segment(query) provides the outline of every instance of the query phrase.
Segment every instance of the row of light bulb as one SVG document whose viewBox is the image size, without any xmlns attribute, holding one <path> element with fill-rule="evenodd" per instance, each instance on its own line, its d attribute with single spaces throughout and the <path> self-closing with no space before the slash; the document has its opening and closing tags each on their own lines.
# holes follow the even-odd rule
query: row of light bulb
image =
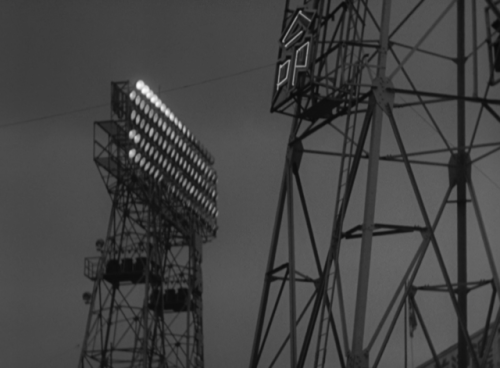
<svg viewBox="0 0 500 368">
<path fill-rule="evenodd" d="M 131 91 L 129 96 L 131 100 L 139 96 L 139 92 L 144 97 L 151 102 L 150 108 L 155 107 L 159 115 L 163 115 L 173 123 L 174 123 L 186 140 L 193 144 L 197 149 L 206 159 L 211 165 L 214 163 L 214 158 L 208 151 L 187 128 L 161 100 L 141 79 L 135 85 L 136 90 Z M 148 104 L 144 101 L 144 105 Z"/>
<path fill-rule="evenodd" d="M 200 146 L 194 144 L 195 140 L 193 136 L 177 118 L 168 110 L 157 96 L 153 94 L 143 82 L 139 81 L 136 86 L 139 91 L 132 91 L 129 96 L 136 106 L 138 110 L 132 109 L 130 117 L 131 125 L 129 136 L 132 147 L 129 151 L 129 158 L 147 173 L 160 182 L 164 181 L 173 196 L 177 198 L 202 217 L 209 216 L 205 220 L 211 224 L 210 218 L 217 217 L 218 213 L 216 203 L 217 196 L 216 189 L 217 176 L 207 159 L 207 155 L 199 150 Z M 170 180 L 164 180 L 165 174 Z"/>
</svg>

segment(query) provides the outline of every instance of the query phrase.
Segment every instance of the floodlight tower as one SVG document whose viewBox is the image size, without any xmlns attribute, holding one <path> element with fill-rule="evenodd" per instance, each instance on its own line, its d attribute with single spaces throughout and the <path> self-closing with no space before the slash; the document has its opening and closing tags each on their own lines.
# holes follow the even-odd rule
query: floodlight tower
<svg viewBox="0 0 500 368">
<path fill-rule="evenodd" d="M 500 325 L 500 281 L 492 248 L 471 173 L 473 166 L 500 150 L 500 112 L 497 85 L 500 68 L 500 9 L 497 0 L 464 0 L 403 2 L 356 0 L 287 0 L 279 46 L 271 111 L 292 117 L 292 122 L 267 267 L 249 367 L 407 367 L 409 336 L 415 332 L 426 344 L 415 352 L 417 365 L 430 357 L 425 367 L 443 367 L 451 361 L 459 368 L 493 365 L 491 348 Z M 490 286 L 491 300 L 484 299 L 485 310 L 479 314 L 476 299 L 467 297 Z M 456 346 L 439 355 L 450 328 L 450 319 Z M 467 263 L 470 254 L 483 256 L 481 265 L 473 270 Z M 437 226 L 451 210 L 454 228 Z M 443 292 L 443 296 L 427 298 L 425 291 Z M 438 300 L 440 304 L 427 315 L 423 312 Z M 468 212 L 477 219 L 477 227 L 468 222 Z M 467 230 L 473 228 L 476 237 L 472 243 Z M 279 237 L 286 226 L 286 242 Z M 480 278 L 470 281 L 468 272 Z M 423 120 L 428 126 L 417 129 Z M 473 303 L 474 315 L 467 312 Z M 483 326 L 482 333 L 472 333 Z"/>
<path fill-rule="evenodd" d="M 112 119 L 94 124 L 94 159 L 112 200 L 112 209 L 106 239 L 97 243 L 101 257 L 85 258 L 85 276 L 94 281 L 87 324 L 78 368 L 95 367 L 203 367 L 202 278 L 201 270 L 202 245 L 215 237 L 217 229 L 217 176 L 213 167 L 214 159 L 188 129 L 144 82 L 140 81 L 133 86 L 126 82 L 112 83 L 111 104 Z"/>
</svg>

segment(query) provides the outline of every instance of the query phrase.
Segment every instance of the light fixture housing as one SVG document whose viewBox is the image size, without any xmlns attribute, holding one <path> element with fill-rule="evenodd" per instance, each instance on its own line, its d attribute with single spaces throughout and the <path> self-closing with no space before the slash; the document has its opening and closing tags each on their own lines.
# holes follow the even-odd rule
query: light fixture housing
<svg viewBox="0 0 500 368">
<path fill-rule="evenodd" d="M 112 110 L 117 119 L 96 123 L 107 135 L 107 143 L 98 142 L 96 133 L 95 152 L 95 162 L 118 180 L 130 180 L 143 193 L 137 193 L 155 203 L 156 208 L 159 204 L 167 219 L 191 228 L 206 238 L 215 237 L 217 226 L 217 174 L 214 168 L 214 158 L 179 118 L 144 81 L 139 80 L 132 85 L 128 82 L 120 82 L 112 83 Z"/>
</svg>

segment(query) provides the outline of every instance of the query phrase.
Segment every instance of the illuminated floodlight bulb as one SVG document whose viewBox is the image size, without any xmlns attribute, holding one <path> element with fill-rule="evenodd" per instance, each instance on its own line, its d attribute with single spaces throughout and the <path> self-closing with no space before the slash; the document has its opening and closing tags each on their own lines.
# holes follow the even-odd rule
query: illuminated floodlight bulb
<svg viewBox="0 0 500 368">
<path fill-rule="evenodd" d="M 144 129 L 145 125 L 146 124 L 145 119 L 141 119 L 140 126 L 141 129 Z"/>
<path fill-rule="evenodd" d="M 146 141 L 143 139 L 140 141 L 140 148 L 142 149 L 144 146 Z"/>
<path fill-rule="evenodd" d="M 170 117 L 171 111 L 168 107 L 166 107 L 164 113 L 168 119 Z"/>
<path fill-rule="evenodd" d="M 135 163 L 138 163 L 141 159 L 141 154 L 139 153 L 137 153 L 134 159 Z"/>
<path fill-rule="evenodd" d="M 135 149 L 131 149 L 128 154 L 130 159 L 133 159 L 134 158 L 136 154 L 136 150 Z"/>
<path fill-rule="evenodd" d="M 149 112 L 149 114 L 148 114 L 150 119 L 153 119 L 154 114 L 154 110 L 152 108 Z"/>
<path fill-rule="evenodd" d="M 151 99 L 150 98 L 152 104 L 156 105 L 156 104 L 158 101 L 158 97 L 154 94 L 152 94 Z"/>
<path fill-rule="evenodd" d="M 135 134 L 133 138 L 134 139 L 134 143 L 138 144 L 141 140 L 141 138 L 140 134 Z"/>
<path fill-rule="evenodd" d="M 133 101 L 137 95 L 137 94 L 134 90 L 130 92 L 129 95 L 130 100 L 132 100 Z"/>
<path fill-rule="evenodd" d="M 145 106 L 147 106 L 144 100 L 141 100 L 140 103 L 140 105 L 139 105 L 142 111 L 143 109 L 144 111 Z"/>
<path fill-rule="evenodd" d="M 161 107 L 161 99 L 160 101 L 159 97 L 155 103 L 155 107 L 158 109 L 162 108 Z"/>
<path fill-rule="evenodd" d="M 159 108 L 162 113 L 166 113 L 165 112 L 167 108 L 165 104 L 164 103 L 160 103 L 160 108 Z"/>
<path fill-rule="evenodd" d="M 179 127 L 179 122 L 177 117 L 174 117 L 173 122 L 174 120 L 174 124 L 178 127 Z"/>
<path fill-rule="evenodd" d="M 155 168 L 152 164 L 149 171 L 150 176 L 151 175 L 152 175 L 155 170 Z"/>
<path fill-rule="evenodd" d="M 146 160 L 143 156 L 140 162 L 140 166 L 143 167 L 146 162 Z"/>
<path fill-rule="evenodd" d="M 182 126 L 182 130 L 183 134 L 186 134 L 186 127 L 184 126 Z"/>
<path fill-rule="evenodd" d="M 158 156 L 159 152 L 158 154 L 158 151 L 154 151 L 154 160 L 157 160 Z"/>
<path fill-rule="evenodd" d="M 169 115 L 169 119 L 172 121 L 174 121 L 175 116 L 174 116 L 173 112 L 170 111 Z"/>
<path fill-rule="evenodd" d="M 135 119 L 135 123 L 138 125 L 139 124 L 141 120 L 141 116 L 138 114 L 137 114 Z"/>
<path fill-rule="evenodd" d="M 140 88 L 141 93 L 145 95 L 147 95 L 150 91 L 150 90 L 149 86 L 144 83 L 142 87 L 143 88 Z"/>
<path fill-rule="evenodd" d="M 138 80 L 136 83 L 136 85 L 135 85 L 138 90 L 141 90 L 145 85 L 145 84 L 142 80 Z"/>
<path fill-rule="evenodd" d="M 150 142 L 146 143 L 145 150 L 147 153 L 149 150 L 150 144 L 148 143 Z"/>
<path fill-rule="evenodd" d="M 163 157 L 162 155 L 163 162 L 162 167 L 165 169 L 167 165 L 167 160 L 163 158 Z"/>
<path fill-rule="evenodd" d="M 153 132 L 155 131 L 151 128 L 149 132 L 150 139 L 153 135 L 155 133 Z"/>
<path fill-rule="evenodd" d="M 150 166 L 150 162 L 148 161 L 145 166 L 144 169 L 145 171 L 149 171 L 148 170 Z"/>
<path fill-rule="evenodd" d="M 135 103 L 136 105 L 140 105 L 141 101 L 142 101 L 139 95 L 137 95 L 135 99 Z"/>
<path fill-rule="evenodd" d="M 137 134 L 135 130 L 133 129 L 129 131 L 129 136 L 128 134 L 130 140 L 134 139 L 135 135 Z"/>
<path fill-rule="evenodd" d="M 154 136 L 154 141 L 156 142 L 158 139 L 158 132 L 155 131 Z"/>
<path fill-rule="evenodd" d="M 144 93 L 147 99 L 148 98 L 150 101 L 153 95 L 153 92 L 148 88 L 148 90 Z"/>
<path fill-rule="evenodd" d="M 163 181 L 164 176 L 162 175 L 161 174 L 158 180 L 159 182 Z"/>
<path fill-rule="evenodd" d="M 146 103 L 144 110 L 147 116 L 148 112 L 149 114 L 150 108 L 148 104 L 147 105 Z"/>
<path fill-rule="evenodd" d="M 167 146 L 167 142 L 165 139 L 162 144 L 162 148 L 165 150 Z"/>
<path fill-rule="evenodd" d="M 159 170 L 156 170 L 154 174 L 154 177 L 156 180 L 159 174 Z"/>
<path fill-rule="evenodd" d="M 154 123 L 157 123 L 158 121 L 158 114 L 156 113 L 154 113 L 153 118 Z"/>
</svg>

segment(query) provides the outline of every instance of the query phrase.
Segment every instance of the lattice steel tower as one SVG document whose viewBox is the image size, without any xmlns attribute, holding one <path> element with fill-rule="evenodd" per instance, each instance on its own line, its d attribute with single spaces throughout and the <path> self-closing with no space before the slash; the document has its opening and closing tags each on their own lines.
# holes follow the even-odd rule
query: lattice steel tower
<svg viewBox="0 0 500 368">
<path fill-rule="evenodd" d="M 132 87 L 128 82 L 112 83 L 112 119 L 94 124 L 94 159 L 112 200 L 112 210 L 106 239 L 97 243 L 101 256 L 85 259 L 85 275 L 94 282 L 86 330 L 78 367 L 203 367 L 202 278 L 201 270 L 202 244 L 214 239 L 217 230 L 216 185 L 217 178 L 213 165 L 214 161 L 211 155 L 147 85 L 140 81 Z"/>
<path fill-rule="evenodd" d="M 286 1 L 271 110 L 293 118 L 251 358 L 250 367 L 404 367 L 409 363 L 408 346 L 416 340 L 414 363 L 432 366 L 484 367 L 493 365 L 491 348 L 500 323 L 499 294 L 500 283 L 495 260 L 499 252 L 490 245 L 485 218 L 481 214 L 478 196 L 493 202 L 487 194 L 476 192 L 471 173 L 477 162 L 490 159 L 500 148 L 498 76 L 500 69 L 500 14 L 498 2 L 490 0 L 403 1 L 335 0 Z M 431 298 L 424 291 L 440 292 Z M 451 343 L 457 345 L 439 354 Z M 475 268 L 466 264 L 472 258 Z"/>
</svg>

